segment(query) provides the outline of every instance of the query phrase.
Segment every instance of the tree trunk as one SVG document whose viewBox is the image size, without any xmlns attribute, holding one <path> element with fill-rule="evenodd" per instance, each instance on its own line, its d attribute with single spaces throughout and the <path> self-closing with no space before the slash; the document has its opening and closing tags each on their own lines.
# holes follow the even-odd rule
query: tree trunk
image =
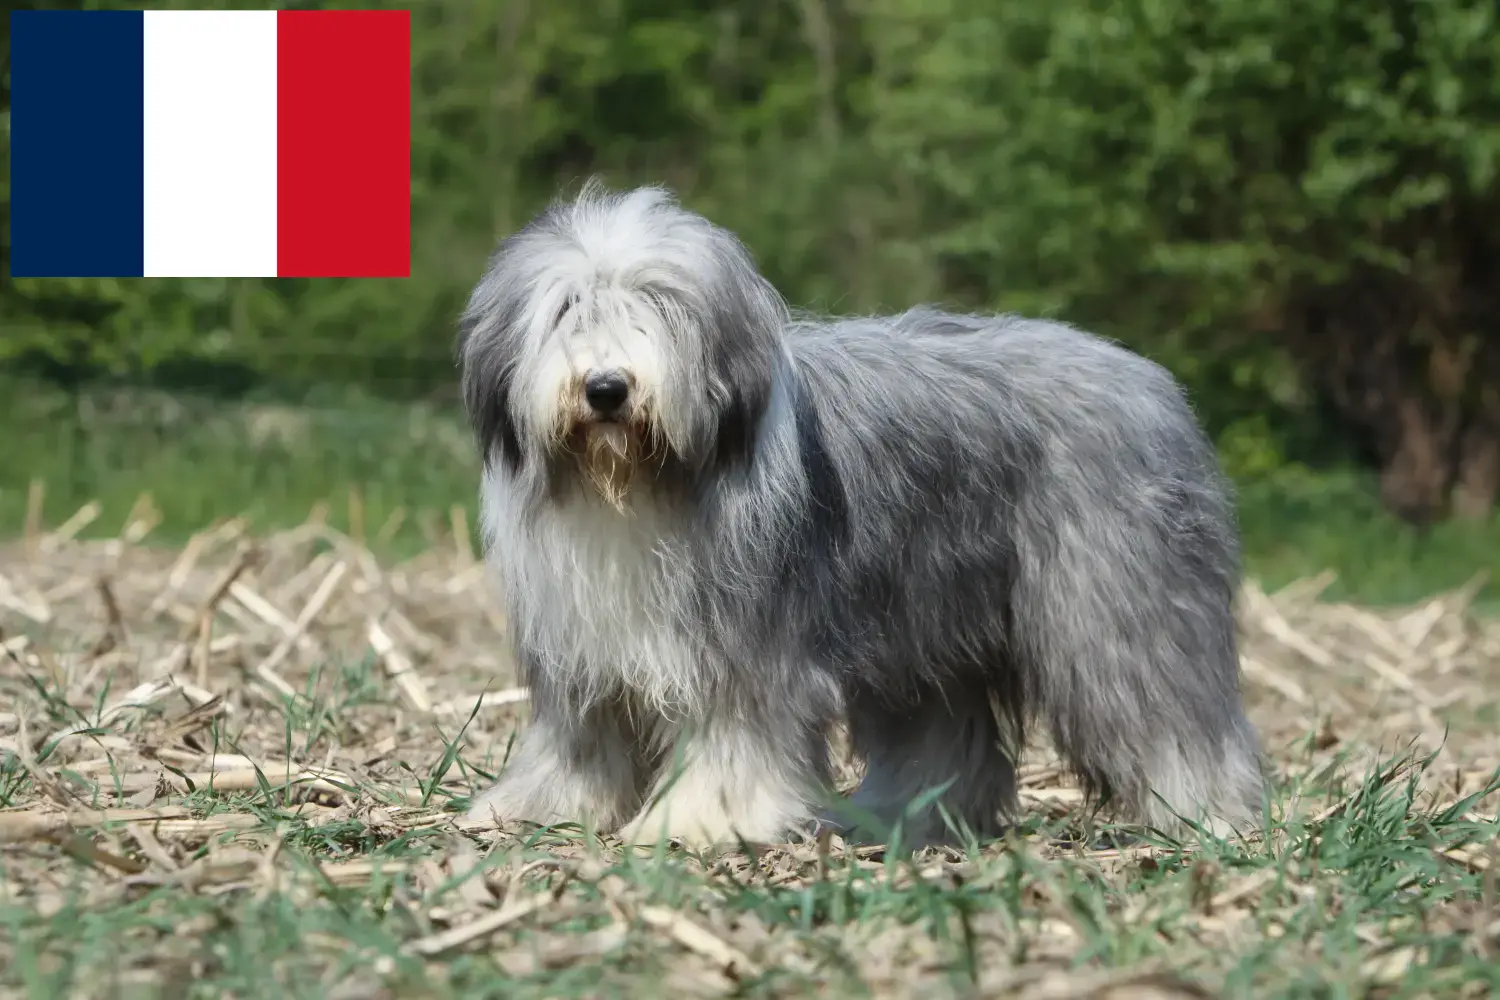
<svg viewBox="0 0 1500 1000">
<path fill-rule="evenodd" d="M 1451 498 L 1451 513 L 1457 519 L 1474 521 L 1486 520 L 1491 516 L 1500 493 L 1500 426 L 1499 399 L 1486 399 L 1489 404 L 1471 421 L 1459 444 L 1456 477 Z M 1500 396 L 1500 389 L 1487 388 L 1489 396 Z"/>
<path fill-rule="evenodd" d="M 1393 402 L 1397 436 L 1380 473 L 1380 490 L 1382 501 L 1397 515 L 1417 525 L 1428 525 L 1442 516 L 1452 472 L 1450 459 L 1453 429 L 1449 420 L 1437 417 L 1418 395 L 1406 394 Z"/>
</svg>

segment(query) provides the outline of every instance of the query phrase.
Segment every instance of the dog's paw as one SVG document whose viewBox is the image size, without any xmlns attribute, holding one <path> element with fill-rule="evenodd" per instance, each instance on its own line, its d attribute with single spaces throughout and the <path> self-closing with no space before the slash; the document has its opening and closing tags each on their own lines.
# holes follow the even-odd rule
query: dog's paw
<svg viewBox="0 0 1500 1000">
<path fill-rule="evenodd" d="M 759 829 L 712 800 L 699 797 L 670 794 L 661 801 L 649 807 L 621 828 L 617 835 L 625 844 L 653 846 L 664 841 L 674 842 L 692 851 L 728 850 L 740 847 L 742 843 L 776 842 L 782 838 L 766 829 Z"/>
<path fill-rule="evenodd" d="M 544 825 L 563 821 L 569 818 L 560 815 L 544 801 L 539 801 L 526 784 L 503 780 L 474 796 L 463 818 L 463 822 L 474 823 L 480 822 L 495 826 L 516 822 Z"/>
<path fill-rule="evenodd" d="M 656 807 L 647 810 L 623 826 L 617 834 L 623 844 L 639 846 L 654 846 L 664 841 L 673 842 L 692 850 L 699 851 L 714 847 L 717 843 L 731 840 L 724 830 L 714 828 L 717 824 L 706 824 L 698 819 L 683 819 L 672 815 L 665 809 Z"/>
<path fill-rule="evenodd" d="M 463 815 L 462 820 L 467 823 L 486 823 L 496 827 L 513 817 L 507 815 L 506 803 L 498 785 L 472 797 L 468 810 Z"/>
</svg>

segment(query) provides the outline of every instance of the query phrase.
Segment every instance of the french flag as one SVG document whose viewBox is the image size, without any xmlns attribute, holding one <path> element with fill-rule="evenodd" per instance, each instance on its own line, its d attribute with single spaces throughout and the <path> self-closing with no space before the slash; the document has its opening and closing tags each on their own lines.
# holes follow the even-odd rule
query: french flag
<svg viewBox="0 0 1500 1000">
<path fill-rule="evenodd" d="M 20 11 L 11 13 L 11 273 L 13 277 L 407 277 L 410 269 L 410 19 L 408 10 L 149 11 Z"/>
</svg>

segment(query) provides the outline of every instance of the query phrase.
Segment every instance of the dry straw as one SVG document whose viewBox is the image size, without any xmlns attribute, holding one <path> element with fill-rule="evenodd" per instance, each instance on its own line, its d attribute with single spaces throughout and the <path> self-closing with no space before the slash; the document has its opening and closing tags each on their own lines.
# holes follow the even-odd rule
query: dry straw
<svg viewBox="0 0 1500 1000">
<path fill-rule="evenodd" d="M 506 650 L 504 622 L 468 539 L 468 518 L 460 507 L 449 513 L 450 535 L 421 556 L 385 565 L 365 545 L 325 524 L 321 507 L 301 526 L 252 539 L 242 518 L 213 523 L 175 552 L 143 544 L 159 518 L 148 495 L 139 499 L 115 539 L 80 541 L 77 535 L 101 516 L 98 503 L 87 504 L 53 530 L 45 530 L 38 511 L 43 490 L 37 487 L 24 539 L 0 547 L 0 679 L 43 678 L 82 712 L 75 725 L 60 729 L 33 717 L 26 728 L 36 747 L 60 741 L 48 761 L 86 767 L 81 755 L 103 760 L 100 736 L 69 736 L 70 731 L 112 728 L 150 717 L 172 746 L 156 746 L 125 738 L 108 756 L 116 788 L 129 795 L 153 782 L 247 790 L 250 761 L 221 755 L 213 778 L 213 754 L 183 758 L 182 741 L 217 720 L 303 700 L 312 672 L 372 661 L 383 688 L 373 696 L 389 723 L 427 718 L 452 733 L 473 714 L 469 735 L 503 743 L 527 699 Z M 1308 732 L 1320 731 L 1328 749 L 1363 744 L 1375 755 L 1404 738 L 1435 746 L 1444 740 L 1443 716 L 1490 697 L 1500 655 L 1500 626 L 1466 614 L 1483 577 L 1414 607 L 1378 610 L 1317 599 L 1333 580 L 1328 574 L 1267 594 L 1252 580 L 1241 591 L 1242 661 L 1245 690 L 1270 747 Z M 1078 804 L 1078 792 L 1044 750 L 1022 770 L 1031 805 L 1064 812 Z M 343 794 L 370 777 L 304 760 L 281 760 L 260 770 L 331 795 Z M 1500 736 L 1466 735 L 1462 787 L 1500 763 Z M 0 710 L 0 749 L 15 749 L 23 712 Z M 177 754 L 181 777 L 163 767 L 162 753 Z M 0 831 L 22 822 L 15 811 L 0 814 Z M 364 511 L 355 493 L 350 510 Z"/>
</svg>

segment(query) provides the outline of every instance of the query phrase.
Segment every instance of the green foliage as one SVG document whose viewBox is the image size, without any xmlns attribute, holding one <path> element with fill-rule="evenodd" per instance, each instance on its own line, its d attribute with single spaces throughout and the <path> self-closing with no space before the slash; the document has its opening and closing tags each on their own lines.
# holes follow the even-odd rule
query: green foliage
<svg viewBox="0 0 1500 1000">
<path fill-rule="evenodd" d="M 291 406 L 256 396 L 230 404 L 206 396 L 131 390 L 90 390 L 75 395 L 29 382 L 0 378 L 0 512 L 0 539 L 21 533 L 33 478 L 44 485 L 43 522 L 56 526 L 92 500 L 100 504 L 100 517 L 86 534 L 117 534 L 142 494 L 149 494 L 162 519 L 152 541 L 179 544 L 220 518 L 243 515 L 257 531 L 300 524 L 318 504 L 328 504 L 333 522 L 350 529 L 350 497 L 357 496 L 359 533 L 374 541 L 389 526 L 380 548 L 406 555 L 445 534 L 450 506 L 466 505 L 472 526 L 479 469 L 469 432 L 454 414 L 420 403 L 394 404 L 373 400 L 360 390 L 325 391 L 307 405 Z"/>
<path fill-rule="evenodd" d="M 1459 212 L 1492 226 L 1500 215 L 1495 178 L 1500 146 L 1500 39 L 1494 5 L 1483 0 L 1430 0 L 1420 3 L 1254 0 L 1199 4 L 1183 0 L 1065 0 L 1045 5 L 998 4 L 988 0 L 876 0 L 866 27 L 874 60 L 867 96 L 871 142 L 892 170 L 896 189 L 915 191 L 921 202 L 917 257 L 973 284 L 973 299 L 995 307 L 1052 312 L 1108 330 L 1167 363 L 1191 383 L 1208 418 L 1242 447 L 1251 434 L 1264 439 L 1244 471 L 1254 470 L 1289 417 L 1306 419 L 1308 382 L 1286 354 L 1304 336 L 1288 311 L 1301 291 L 1344 283 L 1361 262 L 1399 277 L 1453 269 L 1464 249 L 1446 221 Z"/>
<path fill-rule="evenodd" d="M 1262 478 L 1297 462 L 1350 457 L 1356 444 L 1345 421 L 1329 422 L 1302 346 L 1314 335 L 1298 310 L 1311 292 L 1342 286 L 1357 267 L 1455 301 L 1476 298 L 1454 276 L 1500 222 L 1500 33 L 1490 0 L 1314 1 L 1067 0 L 1031 5 L 984 0 L 656 0 L 433 0 L 413 7 L 413 276 L 407 280 L 10 281 L 0 292 L 0 360 L 38 353 L 130 373 L 193 361 L 244 366 L 271 379 L 389 385 L 397 372 L 417 391 L 449 387 L 453 320 L 492 246 L 557 192 L 596 172 L 616 184 L 660 180 L 745 238 L 768 274 L 795 304 L 836 311 L 892 310 L 923 301 L 1056 315 L 1105 331 L 1165 363 L 1186 381 L 1237 477 Z M 259 6 L 244 0 L 172 0 L 170 6 Z M 294 4 L 298 6 L 409 6 L 396 0 Z M 1494 317 L 1462 335 L 1500 338 Z M 89 6 L 131 6 L 126 0 L 89 0 Z"/>
</svg>

